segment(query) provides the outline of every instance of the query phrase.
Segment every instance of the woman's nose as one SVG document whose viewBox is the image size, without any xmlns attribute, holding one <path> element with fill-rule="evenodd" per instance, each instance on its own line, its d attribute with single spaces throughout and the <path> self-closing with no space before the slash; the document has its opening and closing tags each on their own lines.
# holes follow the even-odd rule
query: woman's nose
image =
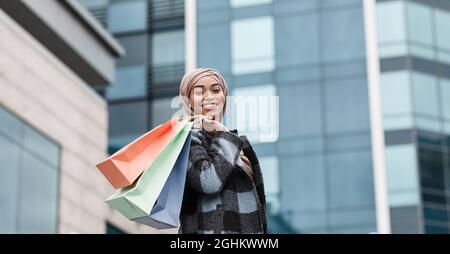
<svg viewBox="0 0 450 254">
<path fill-rule="evenodd" d="M 211 91 L 207 90 L 206 90 L 203 95 L 204 99 L 206 99 L 210 97 L 212 97 L 212 95 L 213 95 Z"/>
</svg>

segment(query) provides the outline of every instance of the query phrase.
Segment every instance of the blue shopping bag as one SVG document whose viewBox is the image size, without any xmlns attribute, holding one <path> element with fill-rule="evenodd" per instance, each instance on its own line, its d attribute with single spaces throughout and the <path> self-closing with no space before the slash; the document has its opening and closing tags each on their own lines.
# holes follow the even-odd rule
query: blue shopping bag
<svg viewBox="0 0 450 254">
<path fill-rule="evenodd" d="M 149 216 L 141 217 L 132 219 L 133 221 L 150 226 L 157 229 L 166 229 L 179 227 L 179 220 L 184 191 L 186 177 L 189 157 L 189 153 L 191 141 L 191 133 L 189 132 L 182 149 L 168 178 L 156 202 L 151 211 Z"/>
</svg>

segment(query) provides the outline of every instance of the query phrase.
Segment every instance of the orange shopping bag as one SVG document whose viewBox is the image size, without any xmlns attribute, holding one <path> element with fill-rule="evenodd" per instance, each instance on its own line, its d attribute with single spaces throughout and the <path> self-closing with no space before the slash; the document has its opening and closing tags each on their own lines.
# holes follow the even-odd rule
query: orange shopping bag
<svg viewBox="0 0 450 254">
<path fill-rule="evenodd" d="M 183 125 L 178 119 L 174 118 L 153 129 L 132 142 L 125 146 L 102 162 L 96 165 L 97 167 L 112 185 L 116 189 L 125 187 L 131 185 L 141 174 L 144 170 L 150 166 L 162 151 L 170 142 Z"/>
</svg>

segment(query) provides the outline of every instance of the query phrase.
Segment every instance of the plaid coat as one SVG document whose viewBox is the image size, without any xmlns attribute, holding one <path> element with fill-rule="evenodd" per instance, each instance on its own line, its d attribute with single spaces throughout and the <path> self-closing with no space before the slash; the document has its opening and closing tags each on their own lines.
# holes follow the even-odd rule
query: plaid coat
<svg viewBox="0 0 450 254">
<path fill-rule="evenodd" d="M 185 188 L 180 219 L 180 228 L 179 233 L 188 234 L 202 234 L 213 233 L 231 234 L 235 233 L 254 234 L 267 233 L 266 205 L 262 174 L 257 157 L 251 145 L 245 136 L 238 136 L 237 130 L 226 132 L 221 131 L 214 133 L 193 129 Z M 240 166 L 242 161 L 238 159 L 241 149 L 251 162 L 253 173 L 253 181 Z"/>
</svg>

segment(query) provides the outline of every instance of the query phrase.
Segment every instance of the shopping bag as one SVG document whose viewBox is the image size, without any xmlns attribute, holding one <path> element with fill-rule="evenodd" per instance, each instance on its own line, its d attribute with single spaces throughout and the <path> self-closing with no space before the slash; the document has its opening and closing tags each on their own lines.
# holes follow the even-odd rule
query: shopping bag
<svg viewBox="0 0 450 254">
<path fill-rule="evenodd" d="M 112 185 L 115 189 L 122 188 L 131 185 L 142 173 L 150 165 L 151 165 L 161 152 L 181 129 L 182 125 L 178 119 L 174 118 L 148 132 L 124 147 L 100 163 L 96 165 L 97 167 Z"/>
<path fill-rule="evenodd" d="M 181 209 L 184 191 L 187 170 L 189 157 L 189 153 L 191 141 L 191 134 L 189 134 L 173 168 L 158 198 L 154 207 L 153 207 L 149 216 L 134 219 L 132 220 L 152 227 L 158 229 L 162 229 L 175 228 L 179 227 L 179 220 Z"/>
<path fill-rule="evenodd" d="M 105 200 L 110 206 L 129 219 L 134 219 L 148 216 L 157 200 L 166 182 L 189 135 L 193 123 L 183 119 L 180 124 L 183 125 L 181 129 L 163 150 L 152 164 L 147 168 L 133 185 L 119 189 L 111 196 Z"/>
</svg>

